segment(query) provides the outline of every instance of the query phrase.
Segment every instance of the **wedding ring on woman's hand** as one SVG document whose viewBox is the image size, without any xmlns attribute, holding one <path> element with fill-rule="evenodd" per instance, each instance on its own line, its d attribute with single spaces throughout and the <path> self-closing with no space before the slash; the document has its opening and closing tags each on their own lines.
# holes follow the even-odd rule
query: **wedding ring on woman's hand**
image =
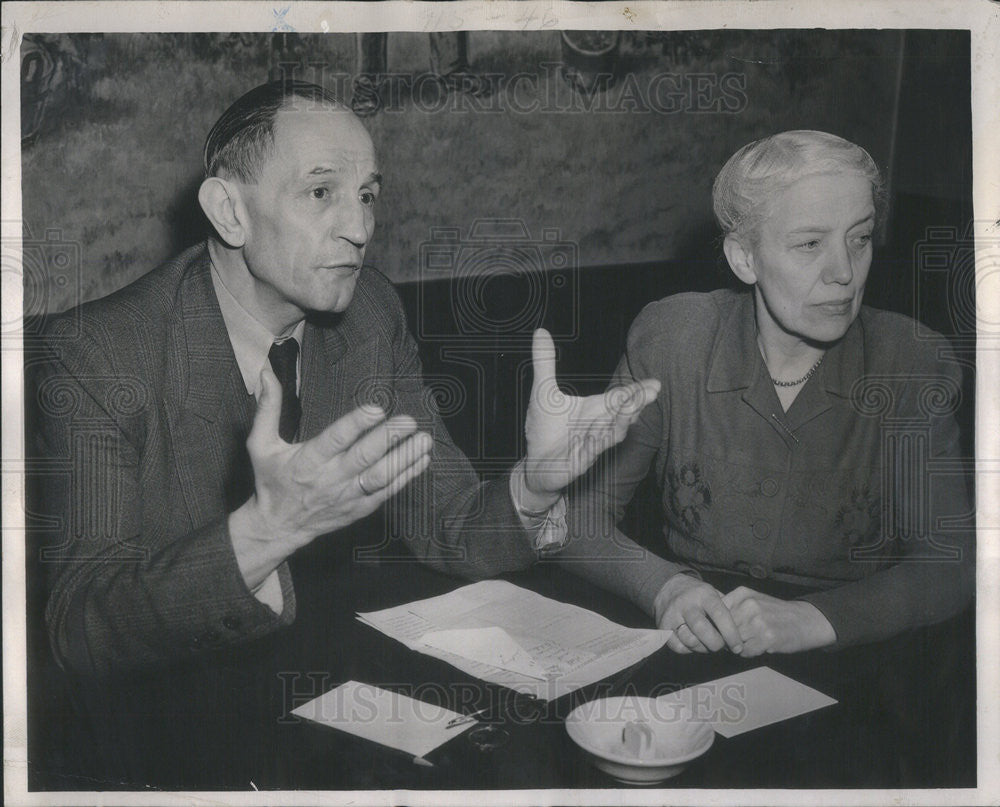
<svg viewBox="0 0 1000 807">
<path fill-rule="evenodd" d="M 358 485 L 364 495 L 369 496 L 375 491 L 369 491 L 366 487 L 364 483 L 361 474 L 357 478 Z"/>
<path fill-rule="evenodd" d="M 686 624 L 686 623 L 683 622 L 679 624 L 675 630 L 675 633 L 679 633 L 683 628 L 687 628 L 690 630 Z"/>
</svg>

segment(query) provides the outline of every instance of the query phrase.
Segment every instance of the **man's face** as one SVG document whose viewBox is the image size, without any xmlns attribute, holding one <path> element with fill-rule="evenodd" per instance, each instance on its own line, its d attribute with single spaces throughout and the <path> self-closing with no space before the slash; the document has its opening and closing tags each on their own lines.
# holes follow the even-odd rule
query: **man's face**
<svg viewBox="0 0 1000 807">
<path fill-rule="evenodd" d="M 254 283 L 254 294 L 261 314 L 273 325 L 288 325 L 300 319 L 308 311 L 341 312 L 350 304 L 366 247 L 374 231 L 374 205 L 381 187 L 372 140 L 354 115 L 346 110 L 312 109 L 278 112 L 275 122 L 273 151 L 261 169 L 256 184 L 240 184 L 240 197 L 246 207 L 243 256 Z"/>
</svg>

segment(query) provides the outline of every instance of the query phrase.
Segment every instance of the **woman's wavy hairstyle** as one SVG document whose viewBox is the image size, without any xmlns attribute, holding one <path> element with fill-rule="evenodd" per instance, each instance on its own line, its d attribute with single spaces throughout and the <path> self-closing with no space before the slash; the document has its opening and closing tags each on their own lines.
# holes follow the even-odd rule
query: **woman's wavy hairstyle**
<svg viewBox="0 0 1000 807">
<path fill-rule="evenodd" d="M 766 137 L 743 146 L 730 158 L 716 177 L 713 187 L 713 206 L 716 219 L 724 235 L 735 235 L 755 245 L 759 226 L 766 217 L 771 200 L 779 193 L 803 177 L 828 174 L 856 173 L 871 181 L 876 228 L 883 226 L 887 208 L 885 185 L 878 167 L 865 149 L 838 136 L 824 132 L 809 130 L 792 130 Z"/>
</svg>

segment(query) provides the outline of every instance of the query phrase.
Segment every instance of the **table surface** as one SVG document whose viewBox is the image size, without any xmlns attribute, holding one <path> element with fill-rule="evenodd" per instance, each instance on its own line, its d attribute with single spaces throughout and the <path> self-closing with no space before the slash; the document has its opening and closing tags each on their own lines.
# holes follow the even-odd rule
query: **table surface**
<svg viewBox="0 0 1000 807">
<path fill-rule="evenodd" d="M 840 651 L 741 659 L 729 653 L 678 655 L 665 648 L 612 678 L 546 704 L 477 680 L 440 660 L 413 651 L 357 620 L 355 614 L 441 594 L 465 584 L 411 561 L 358 562 L 343 553 L 303 555 L 292 560 L 298 605 L 295 623 L 260 643 L 147 676 L 75 690 L 89 719 L 79 733 L 64 730 L 63 749 L 102 772 L 77 781 L 80 789 L 306 789 L 315 790 L 604 788 L 624 787 L 592 766 L 568 737 L 562 721 L 578 703 L 599 695 L 664 693 L 765 664 L 838 700 L 838 704 L 728 739 L 718 736 L 709 752 L 661 788 L 785 788 L 975 786 L 974 651 L 970 618 L 891 642 Z M 481 720 L 505 733 L 507 740 L 493 749 L 481 750 L 464 731 L 427 755 L 432 767 L 415 764 L 409 756 L 288 714 L 292 709 L 349 679 L 393 689 L 466 713 L 486 708 Z M 631 605 L 554 566 L 543 566 L 505 578 L 544 595 L 591 609 L 625 626 L 652 627 L 650 620 Z M 46 776 L 36 776 L 35 787 L 67 787 L 47 784 Z"/>
</svg>

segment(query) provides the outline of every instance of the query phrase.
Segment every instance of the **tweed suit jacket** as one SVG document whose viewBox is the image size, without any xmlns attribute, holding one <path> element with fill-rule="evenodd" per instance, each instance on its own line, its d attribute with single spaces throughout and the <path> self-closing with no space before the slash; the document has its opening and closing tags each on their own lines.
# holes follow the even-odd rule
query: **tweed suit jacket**
<svg viewBox="0 0 1000 807">
<path fill-rule="evenodd" d="M 171 660 L 258 638 L 295 619 L 294 585 L 287 563 L 278 568 L 285 604 L 280 616 L 256 599 L 243 581 L 228 533 L 227 516 L 253 493 L 253 473 L 245 445 L 255 410 L 255 399 L 246 392 L 213 289 L 207 245 L 200 243 L 113 295 L 56 319 L 48 331 L 48 357 L 38 378 L 37 395 L 41 412 L 37 451 L 62 471 L 45 474 L 42 506 L 60 527 L 43 551 L 43 565 L 51 574 L 46 620 L 54 653 L 64 667 L 86 675 L 104 674 Z M 530 565 L 537 557 L 511 503 L 506 478 L 482 484 L 449 436 L 423 380 L 417 352 L 395 290 L 383 276 L 365 267 L 346 313 L 308 319 L 303 338 L 300 381 L 302 417 L 298 439 L 306 440 L 363 402 L 378 402 L 391 414 L 410 413 L 434 438 L 430 470 L 395 497 L 390 520 L 414 556 L 443 571 L 479 578 Z"/>
</svg>

